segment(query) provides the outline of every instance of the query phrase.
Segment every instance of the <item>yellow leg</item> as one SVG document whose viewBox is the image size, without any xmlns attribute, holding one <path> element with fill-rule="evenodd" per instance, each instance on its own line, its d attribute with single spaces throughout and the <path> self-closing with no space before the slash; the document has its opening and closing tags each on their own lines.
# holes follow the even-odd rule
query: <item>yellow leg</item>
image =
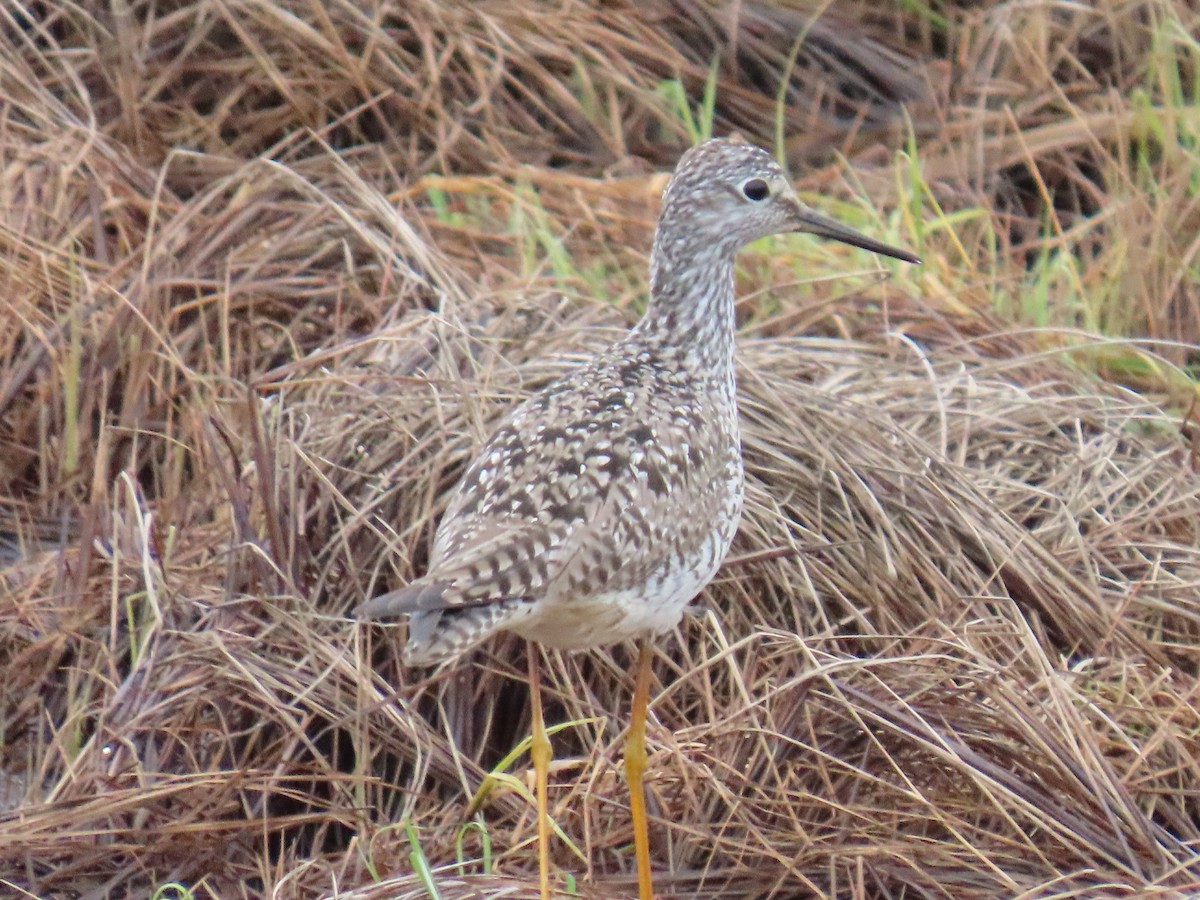
<svg viewBox="0 0 1200 900">
<path fill-rule="evenodd" d="M 630 804 L 633 827 L 639 891 L 639 900 L 653 900 L 653 890 L 650 866 L 648 830 L 643 778 L 646 765 L 645 732 L 648 709 L 651 668 L 651 650 L 649 642 L 644 639 L 639 644 L 639 653 L 630 724 L 625 751 L 625 771 L 630 790 Z"/>
<path fill-rule="evenodd" d="M 552 748 L 544 724 L 540 687 L 540 675 L 538 666 L 539 648 L 534 642 L 530 641 L 527 648 L 531 711 L 531 758 L 534 765 L 536 786 L 540 897 L 544 900 L 550 899 L 549 850 L 548 774 L 549 765 L 552 758 Z"/>
</svg>

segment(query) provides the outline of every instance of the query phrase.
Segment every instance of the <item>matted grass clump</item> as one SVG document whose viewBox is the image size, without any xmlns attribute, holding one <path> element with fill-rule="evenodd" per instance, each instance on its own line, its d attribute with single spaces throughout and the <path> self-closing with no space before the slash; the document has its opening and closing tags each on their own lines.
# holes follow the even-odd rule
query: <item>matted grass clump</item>
<svg viewBox="0 0 1200 900">
<path fill-rule="evenodd" d="M 399 629 L 359 626 L 347 613 L 365 599 L 420 574 L 448 489 L 505 409 L 637 319 L 658 195 L 681 147 L 732 127 L 781 152 L 814 205 L 926 259 L 919 269 L 801 238 L 763 241 L 741 257 L 739 378 L 750 495 L 732 555 L 678 632 L 658 645 L 649 770 L 656 888 L 678 897 L 1178 897 L 1200 892 L 1200 514 L 1196 402 L 1200 205 L 1197 13 L 1165 2 L 908 6 L 890 15 L 852 4 L 702 4 L 465 3 L 53 5 L 0 12 L 0 280 L 0 892 L 41 897 L 518 897 L 537 893 L 523 642 L 501 636 L 446 671 L 408 670 L 398 663 Z M 619 758 L 631 687 L 629 648 L 546 658 L 548 718 L 557 725 L 551 795 L 558 883 L 582 896 L 621 897 L 633 890 L 632 834 Z"/>
</svg>

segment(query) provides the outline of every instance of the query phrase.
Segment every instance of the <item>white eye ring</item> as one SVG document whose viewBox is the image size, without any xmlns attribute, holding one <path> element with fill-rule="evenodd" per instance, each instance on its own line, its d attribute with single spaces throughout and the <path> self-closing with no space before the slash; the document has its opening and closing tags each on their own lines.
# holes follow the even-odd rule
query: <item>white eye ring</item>
<svg viewBox="0 0 1200 900">
<path fill-rule="evenodd" d="M 761 202 L 770 196 L 770 186 L 766 181 L 760 178 L 751 178 L 742 183 L 740 190 L 743 196 L 754 203 Z"/>
</svg>

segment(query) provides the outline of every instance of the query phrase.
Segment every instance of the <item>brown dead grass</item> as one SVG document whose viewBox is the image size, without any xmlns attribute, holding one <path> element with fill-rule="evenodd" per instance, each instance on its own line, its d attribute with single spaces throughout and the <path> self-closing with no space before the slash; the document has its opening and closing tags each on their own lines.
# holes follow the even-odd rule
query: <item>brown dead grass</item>
<svg viewBox="0 0 1200 900">
<path fill-rule="evenodd" d="M 401 823 L 412 823 L 442 898 L 533 896 L 535 858 L 526 756 L 506 757 L 528 734 L 521 642 L 498 638 L 452 671 L 416 673 L 398 665 L 394 630 L 358 627 L 345 616 L 356 603 L 419 572 L 447 490 L 502 410 L 636 318 L 661 174 L 687 138 L 652 89 L 676 75 L 698 96 L 715 49 L 722 50 L 716 130 L 735 127 L 770 143 L 779 78 L 812 8 L 800 4 L 680 4 L 658 0 L 629 7 L 570 3 L 373 5 L 201 2 L 4 9 L 0 266 L 5 306 L 0 353 L 0 885 L 44 897 L 139 897 L 177 881 L 201 897 L 425 897 Z M 1196 362 L 1196 205 L 1187 146 L 1162 148 L 1155 194 L 1140 193 L 1125 155 L 1142 121 L 1124 97 L 1151 69 L 1153 24 L 1169 14 L 1196 32 L 1190 8 L 1113 0 L 1096 8 L 1026 4 L 941 9 L 953 25 L 837 3 L 815 22 L 797 58 L 783 124 L 792 163 L 814 163 L 801 186 L 843 199 L 865 193 L 902 214 L 863 226 L 919 245 L 927 264 L 881 282 L 868 259 L 845 250 L 782 240 L 746 256 L 740 381 L 751 496 L 735 552 L 682 629 L 660 646 L 649 750 L 656 884 L 663 894 L 692 897 L 951 897 L 1186 896 L 1200 889 L 1200 501 L 1191 382 L 1170 370 Z M 551 811 L 580 856 L 556 840 L 554 860 L 588 898 L 627 894 L 633 886 L 627 799 L 617 760 L 631 685 L 627 649 L 548 659 L 549 716 L 559 723 Z M 1077 330 L 1022 329 L 991 310 L 1049 250 L 1068 254 L 1081 285 L 1112 285 L 1130 333 L 1156 339 L 1159 355 Z M 904 139 L 904 101 L 920 146 L 919 177 L 887 160 Z M 473 829 L 461 831 L 470 798 L 504 760 Z"/>
</svg>

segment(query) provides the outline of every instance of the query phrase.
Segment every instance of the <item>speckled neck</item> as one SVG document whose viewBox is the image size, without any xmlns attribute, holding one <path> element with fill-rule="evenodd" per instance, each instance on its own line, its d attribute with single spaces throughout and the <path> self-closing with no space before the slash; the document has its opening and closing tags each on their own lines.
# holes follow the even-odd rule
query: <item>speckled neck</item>
<svg viewBox="0 0 1200 900">
<path fill-rule="evenodd" d="M 650 275 L 650 299 L 645 315 L 635 328 L 635 334 L 668 350 L 677 350 L 692 371 L 718 377 L 732 374 L 735 324 L 734 311 L 734 251 L 714 243 L 706 246 L 693 235 L 678 235 L 660 225 L 651 254 Z"/>
</svg>

